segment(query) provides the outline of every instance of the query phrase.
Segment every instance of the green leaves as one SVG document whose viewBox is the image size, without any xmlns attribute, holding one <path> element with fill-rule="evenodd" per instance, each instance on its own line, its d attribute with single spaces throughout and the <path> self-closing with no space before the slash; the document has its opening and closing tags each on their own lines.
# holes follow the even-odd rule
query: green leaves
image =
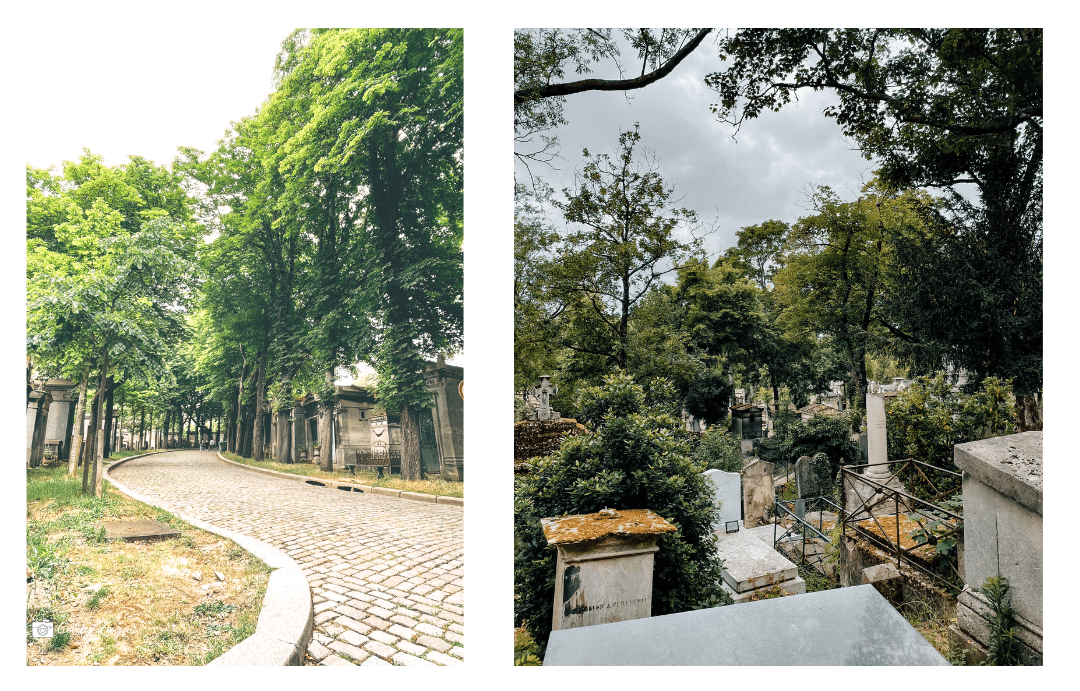
<svg viewBox="0 0 1080 691">
<path fill-rule="evenodd" d="M 673 432 L 681 422 L 665 411 L 647 407 L 644 389 L 620 373 L 606 378 L 604 387 L 589 387 L 581 392 L 578 407 L 589 415 L 593 432 L 565 439 L 558 453 L 533 464 L 529 475 L 515 479 L 515 617 L 524 623 L 536 640 L 545 646 L 550 629 L 555 555 L 543 538 L 539 522 L 544 517 L 589 513 L 605 508 L 649 508 L 679 528 L 678 532 L 660 539 L 654 579 L 653 614 L 663 614 L 719 604 L 718 585 L 720 576 L 711 526 L 715 512 L 709 488 Z"/>
</svg>

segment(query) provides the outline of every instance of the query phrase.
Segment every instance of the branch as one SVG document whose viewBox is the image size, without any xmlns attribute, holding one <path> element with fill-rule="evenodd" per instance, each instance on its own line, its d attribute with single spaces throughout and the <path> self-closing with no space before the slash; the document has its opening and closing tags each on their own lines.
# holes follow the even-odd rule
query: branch
<svg viewBox="0 0 1080 691">
<path fill-rule="evenodd" d="M 700 44 L 712 29 L 708 28 L 702 30 L 679 51 L 655 71 L 632 79 L 609 80 L 599 79 L 587 79 L 557 84 L 551 84 L 536 88 L 517 90 L 514 95 L 515 104 L 543 98 L 566 96 L 587 91 L 623 91 L 639 89 L 649 85 L 665 77 Z"/>
</svg>

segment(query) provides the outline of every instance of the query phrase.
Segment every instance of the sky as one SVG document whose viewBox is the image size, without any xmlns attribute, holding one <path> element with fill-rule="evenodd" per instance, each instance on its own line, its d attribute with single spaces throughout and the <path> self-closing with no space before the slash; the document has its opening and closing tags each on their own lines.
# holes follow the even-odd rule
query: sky
<svg viewBox="0 0 1080 691">
<path fill-rule="evenodd" d="M 806 192 L 824 184 L 830 186 L 845 200 L 855 200 L 862 185 L 872 179 L 874 167 L 842 134 L 835 121 L 822 116 L 822 109 L 831 102 L 828 92 L 800 94 L 800 101 L 788 104 L 777 113 L 766 112 L 757 119 L 746 121 L 738 132 L 732 125 L 719 122 L 708 106 L 718 101 L 716 93 L 704 84 L 704 75 L 721 69 L 714 32 L 668 76 L 644 88 L 629 92 L 585 92 L 567 97 L 564 114 L 569 123 L 555 130 L 560 140 L 560 159 L 549 165 L 530 163 L 531 172 L 557 191 L 573 186 L 574 173 L 584 168 L 583 147 L 592 155 L 617 152 L 619 133 L 640 124 L 641 144 L 656 153 L 658 171 L 666 182 L 674 185 L 676 206 L 696 211 L 704 231 L 712 229 L 705 246 L 712 256 L 736 243 L 736 230 L 772 219 L 791 222 L 809 213 Z M 609 62 L 586 77 L 615 79 L 620 77 L 614 65 Z M 635 51 L 623 48 L 622 61 L 628 76 L 634 76 Z M 517 161 L 514 174 L 519 182 L 529 182 L 529 171 Z M 579 78 L 569 72 L 567 80 Z"/>
</svg>

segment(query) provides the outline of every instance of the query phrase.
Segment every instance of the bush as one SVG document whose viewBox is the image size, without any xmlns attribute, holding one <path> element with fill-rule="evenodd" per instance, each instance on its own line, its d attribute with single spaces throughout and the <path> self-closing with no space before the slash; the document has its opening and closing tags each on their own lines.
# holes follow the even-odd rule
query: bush
<svg viewBox="0 0 1080 691">
<path fill-rule="evenodd" d="M 695 463 L 708 469 L 716 469 L 728 472 L 741 472 L 744 466 L 744 461 L 742 457 L 740 440 L 722 428 L 714 427 L 705 432 L 692 456 Z"/>
<path fill-rule="evenodd" d="M 515 618 L 545 650 L 552 620 L 556 550 L 548 546 L 540 524 L 541 518 L 593 513 L 605 508 L 650 509 L 677 527 L 677 532 L 663 535 L 658 541 L 659 551 L 655 554 L 652 605 L 653 616 L 724 604 L 712 525 L 717 513 L 712 503 L 713 491 L 674 433 L 682 422 L 667 410 L 646 407 L 644 389 L 622 374 L 607 376 L 604 386 L 583 389 L 576 406 L 593 431 L 563 440 L 559 452 L 534 463 L 530 474 L 515 479 Z"/>
<path fill-rule="evenodd" d="M 892 461 L 910 457 L 943 469 L 956 472 L 952 448 L 957 444 L 1014 433 L 1016 429 L 1010 382 L 988 377 L 975 392 L 965 394 L 954 391 L 941 373 L 933 377 L 920 377 L 896 398 L 887 402 L 888 440 L 888 455 Z M 946 491 L 960 482 L 944 474 L 929 477 L 941 491 Z M 921 488 L 914 477 L 903 479 L 917 483 L 911 490 L 920 495 L 933 492 L 928 488 Z"/>
<path fill-rule="evenodd" d="M 766 460 L 775 464 L 778 468 L 792 466 L 799 457 L 806 456 L 813 458 L 822 453 L 828 460 L 827 479 L 822 472 L 821 477 L 831 483 L 837 476 L 842 459 L 849 463 L 857 462 L 859 455 L 858 447 L 850 438 L 850 421 L 847 415 L 835 416 L 815 415 L 805 423 L 799 421 L 781 411 L 776 427 L 776 437 L 761 442 L 760 455 Z"/>
</svg>

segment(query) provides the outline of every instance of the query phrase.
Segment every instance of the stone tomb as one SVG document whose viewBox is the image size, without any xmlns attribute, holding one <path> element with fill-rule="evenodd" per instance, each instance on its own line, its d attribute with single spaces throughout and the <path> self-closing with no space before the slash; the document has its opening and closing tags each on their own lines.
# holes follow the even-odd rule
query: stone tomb
<svg viewBox="0 0 1080 691">
<path fill-rule="evenodd" d="M 145 541 L 175 537 L 181 535 L 177 530 L 159 522 L 150 520 L 138 520 L 134 521 L 111 522 L 103 524 L 106 539 L 121 539 L 125 541 Z"/>
<path fill-rule="evenodd" d="M 762 460 L 758 460 L 747 465 L 742 471 L 743 503 L 743 522 L 745 528 L 752 528 L 767 523 L 766 512 L 774 504 L 774 497 L 773 464 Z"/>
<path fill-rule="evenodd" d="M 799 577 L 797 566 L 773 548 L 770 540 L 766 541 L 754 534 L 762 530 L 772 530 L 770 526 L 763 529 L 727 534 L 722 530 L 717 530 L 718 542 L 718 556 L 723 562 L 722 573 L 723 581 L 722 586 L 735 603 L 749 602 L 754 597 L 778 586 L 787 595 L 806 594 L 806 582 Z"/>
<path fill-rule="evenodd" d="M 541 519 L 548 544 L 558 548 L 552 630 L 560 630 L 651 616 L 654 553 L 658 550 L 656 542 L 661 534 L 676 531 L 675 527 L 649 510 L 606 510 L 593 514 Z"/>
<path fill-rule="evenodd" d="M 763 600 L 739 606 L 718 607 L 608 624 L 584 630 L 576 629 L 552 631 L 543 665 L 670 665 L 946 665 L 950 664 L 870 585 L 808 593 L 800 597 Z"/>
<path fill-rule="evenodd" d="M 1021 644 L 1021 658 L 1027 664 L 1042 664 L 1043 586 L 1042 503 L 1042 431 L 1034 431 L 955 445 L 954 460 L 963 473 L 964 521 L 964 558 L 962 571 L 965 587 L 958 598 L 956 625 L 962 633 L 974 639 L 985 649 L 989 638 L 989 622 L 992 616 L 989 601 L 978 591 L 986 579 L 999 573 L 1009 581 L 1011 603 L 1017 622 L 1014 631 Z"/>
<path fill-rule="evenodd" d="M 711 469 L 701 473 L 711 485 L 714 493 L 714 504 L 720 508 L 718 522 L 714 524 L 714 529 L 724 530 L 727 522 L 740 521 L 742 517 L 742 500 L 741 477 L 739 473 L 726 472 L 715 469 Z"/>
</svg>

